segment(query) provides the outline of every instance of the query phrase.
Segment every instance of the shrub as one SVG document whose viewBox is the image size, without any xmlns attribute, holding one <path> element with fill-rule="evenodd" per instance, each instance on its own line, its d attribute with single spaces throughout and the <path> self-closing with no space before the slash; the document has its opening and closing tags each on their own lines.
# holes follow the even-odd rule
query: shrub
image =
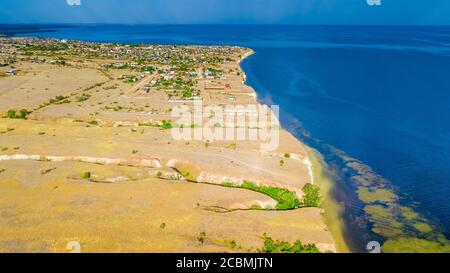
<svg viewBox="0 0 450 273">
<path fill-rule="evenodd" d="M 300 241 L 296 241 L 293 245 L 288 242 L 274 240 L 266 235 L 265 233 L 264 235 L 264 245 L 263 249 L 260 250 L 260 252 L 265 253 L 320 253 L 320 252 L 317 247 L 313 244 L 303 245 Z"/>
<path fill-rule="evenodd" d="M 22 119 L 26 119 L 30 112 L 29 111 L 25 109 L 21 109 L 19 112 L 19 116 L 18 118 Z"/>
<path fill-rule="evenodd" d="M 77 97 L 77 102 L 81 102 L 86 101 L 92 96 L 88 94 L 82 94 L 81 96 Z"/>
<path fill-rule="evenodd" d="M 151 66 L 145 66 L 141 68 L 141 71 L 144 72 L 148 72 L 153 73 L 155 70 L 155 68 Z"/>
<path fill-rule="evenodd" d="M 30 113 L 29 111 L 25 109 L 21 109 L 18 114 L 16 110 L 8 110 L 8 111 L 5 116 L 5 118 L 16 119 L 26 119 L 27 117 Z"/>
<path fill-rule="evenodd" d="M 235 143 L 231 143 L 230 146 L 229 144 L 227 148 L 235 150 L 237 149 L 237 144 Z"/>
<path fill-rule="evenodd" d="M 236 249 L 237 245 L 237 243 L 233 240 L 231 241 L 227 241 L 226 244 L 227 244 L 229 248 L 234 249 Z"/>
<path fill-rule="evenodd" d="M 14 110 L 9 110 L 6 115 L 7 118 L 15 119 L 17 115 L 16 111 Z"/>
<path fill-rule="evenodd" d="M 286 189 L 267 186 L 258 186 L 251 182 L 245 181 L 242 185 L 238 186 L 231 182 L 222 182 L 222 186 L 226 187 L 237 188 L 242 188 L 250 190 L 264 194 L 269 196 L 274 199 L 277 203 L 276 209 L 281 210 L 287 210 L 299 208 L 302 204 L 298 198 L 295 192 L 292 192 Z M 258 205 L 258 208 L 252 206 L 252 209 L 262 209 Z"/>
<path fill-rule="evenodd" d="M 91 178 L 91 173 L 89 172 L 84 172 L 81 177 L 83 179 L 87 179 Z"/>
<path fill-rule="evenodd" d="M 159 127 L 162 129 L 172 129 L 173 125 L 172 127 L 172 124 L 170 120 L 163 120 L 161 125 Z"/>
<path fill-rule="evenodd" d="M 226 187 L 237 187 L 231 182 L 224 182 L 222 185 Z"/>
<path fill-rule="evenodd" d="M 246 181 L 240 187 L 251 190 L 265 194 L 276 200 L 278 204 L 277 204 L 276 208 L 280 210 L 286 210 L 298 208 L 300 207 L 301 203 L 297 196 L 295 192 L 292 192 L 286 189 L 278 188 L 267 186 L 258 186 L 250 182 Z"/>
<path fill-rule="evenodd" d="M 321 203 L 320 188 L 317 186 L 309 183 L 304 186 L 303 190 L 304 194 L 303 200 L 303 205 L 306 207 L 316 207 L 320 206 Z"/>
<path fill-rule="evenodd" d="M 206 238 L 206 234 L 205 232 L 201 232 L 197 238 L 197 242 L 200 244 L 203 244 L 204 243 Z"/>
</svg>

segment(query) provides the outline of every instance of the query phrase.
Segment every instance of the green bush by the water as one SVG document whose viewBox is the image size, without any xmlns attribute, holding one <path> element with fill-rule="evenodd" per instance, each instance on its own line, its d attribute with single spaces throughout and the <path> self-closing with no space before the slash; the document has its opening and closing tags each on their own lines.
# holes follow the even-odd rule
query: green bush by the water
<svg viewBox="0 0 450 273">
<path fill-rule="evenodd" d="M 304 188 L 303 189 L 304 196 L 302 202 L 304 207 L 319 207 L 321 203 L 320 189 L 318 186 L 311 184 L 306 184 Z"/>
<path fill-rule="evenodd" d="M 269 196 L 278 202 L 276 208 L 281 210 L 285 210 L 294 209 L 300 207 L 301 203 L 297 196 L 295 192 L 292 192 L 286 189 L 278 188 L 267 186 L 258 186 L 250 182 L 246 181 L 240 187 L 243 188 L 258 192 L 265 194 Z"/>
<path fill-rule="evenodd" d="M 294 209 L 302 207 L 319 207 L 321 203 L 320 189 L 318 186 L 311 184 L 307 184 L 303 189 L 304 195 L 302 200 L 299 200 L 296 193 L 292 191 L 286 189 L 273 187 L 269 186 L 258 186 L 250 181 L 245 181 L 242 185 L 238 186 L 230 182 L 225 182 L 221 185 L 228 187 L 242 188 L 265 194 L 269 196 L 274 199 L 277 203 L 276 209 L 283 210 L 287 210 Z"/>
<path fill-rule="evenodd" d="M 299 241 L 297 241 L 293 244 L 286 242 L 282 241 L 274 240 L 266 235 L 264 235 L 264 245 L 263 249 L 260 250 L 260 252 L 265 253 L 320 253 L 319 249 L 314 245 L 312 244 L 304 245 Z"/>
</svg>

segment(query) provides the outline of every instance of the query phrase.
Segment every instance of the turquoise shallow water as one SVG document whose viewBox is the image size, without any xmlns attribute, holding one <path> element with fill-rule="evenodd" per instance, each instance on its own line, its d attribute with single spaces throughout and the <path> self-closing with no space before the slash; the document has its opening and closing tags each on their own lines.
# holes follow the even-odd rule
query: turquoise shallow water
<svg viewBox="0 0 450 273">
<path fill-rule="evenodd" d="M 450 231 L 450 27 L 410 27 L 244 26 L 101 26 L 31 27 L 0 26 L 0 30 L 21 36 L 51 37 L 104 42 L 166 44 L 237 45 L 250 47 L 257 52 L 242 63 L 248 77 L 247 83 L 257 90 L 260 102 L 280 104 L 282 125 L 305 142 L 319 150 L 337 174 L 335 196 L 345 208 L 346 230 L 349 242 L 354 250 L 363 251 L 368 240 L 384 240 L 388 237 L 372 232 L 373 225 L 356 193 L 358 184 L 351 178 L 358 172 L 348 164 L 351 157 L 370 169 L 370 176 L 375 182 L 395 191 L 401 198 L 398 203 L 412 207 L 426 217 L 435 228 L 449 237 Z M 415 236 L 426 237 L 415 230 Z"/>
</svg>

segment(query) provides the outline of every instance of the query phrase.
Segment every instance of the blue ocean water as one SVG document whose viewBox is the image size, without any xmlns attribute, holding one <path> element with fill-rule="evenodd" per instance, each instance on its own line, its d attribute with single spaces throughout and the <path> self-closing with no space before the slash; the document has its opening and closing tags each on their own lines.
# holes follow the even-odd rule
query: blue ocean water
<svg viewBox="0 0 450 273">
<path fill-rule="evenodd" d="M 207 25 L 159 26 L 85 25 L 60 27 L 50 26 L 21 31 L 17 36 L 49 37 L 101 42 L 161 44 L 238 45 L 252 48 L 257 53 L 243 62 L 248 84 L 254 87 L 261 102 L 280 105 L 282 125 L 301 139 L 320 151 L 339 175 L 336 197 L 345 207 L 345 215 L 349 244 L 356 250 L 364 249 L 364 244 L 374 236 L 369 225 L 360 224 L 359 218 L 364 218 L 363 205 L 357 200 L 355 184 L 349 180 L 348 167 L 336 154 L 338 150 L 370 167 L 375 174 L 388 180 L 394 191 L 402 196 L 402 202 L 410 204 L 424 215 L 449 238 L 450 232 L 450 27 L 436 26 L 425 27 L 375 26 L 234 26 Z"/>
</svg>

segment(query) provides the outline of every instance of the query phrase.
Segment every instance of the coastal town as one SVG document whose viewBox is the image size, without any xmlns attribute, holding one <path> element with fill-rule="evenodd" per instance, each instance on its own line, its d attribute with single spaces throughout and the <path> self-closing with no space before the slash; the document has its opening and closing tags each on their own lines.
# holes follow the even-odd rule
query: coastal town
<svg viewBox="0 0 450 273">
<path fill-rule="evenodd" d="M 313 156 L 314 152 L 296 139 L 274 120 L 266 124 L 245 125 L 258 133 L 266 129 L 279 135 L 279 144 L 271 150 L 260 150 L 266 139 L 204 139 L 175 139 L 172 133 L 176 129 L 238 129 L 232 122 L 240 117 L 249 119 L 258 117 L 258 108 L 269 108 L 258 104 L 254 89 L 245 84 L 245 75 L 240 66 L 240 62 L 254 53 L 250 49 L 232 46 L 174 46 L 95 43 L 58 39 L 0 38 L 0 252 L 68 252 L 68 243 L 75 242 L 86 252 L 333 252 L 346 250 L 340 239 L 340 227 L 327 227 L 322 202 L 327 193 L 319 190 L 320 161 Z M 224 117 L 212 123 L 207 119 L 180 121 L 173 114 L 183 107 L 195 114 L 195 105 L 223 109 Z M 238 108 L 243 105 L 255 105 L 255 108 Z"/>
</svg>

